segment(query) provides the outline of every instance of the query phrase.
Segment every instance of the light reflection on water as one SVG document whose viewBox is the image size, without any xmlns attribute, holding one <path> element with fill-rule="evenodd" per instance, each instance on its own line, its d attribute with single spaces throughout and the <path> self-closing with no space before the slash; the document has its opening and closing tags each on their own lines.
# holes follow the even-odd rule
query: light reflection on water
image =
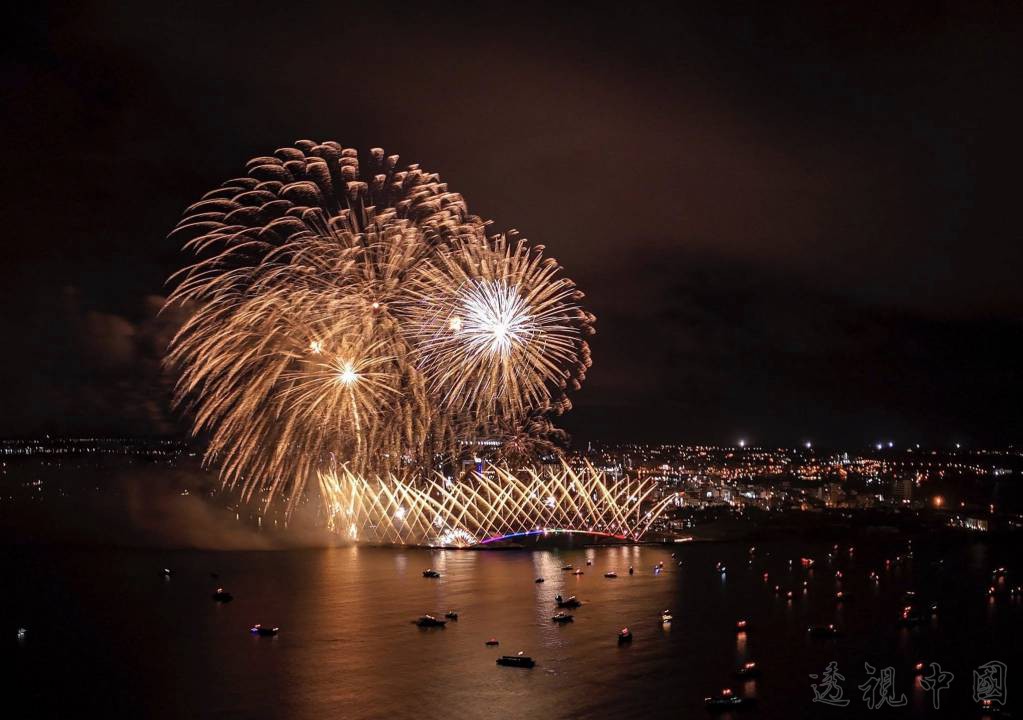
<svg viewBox="0 0 1023 720">
<path fill-rule="evenodd" d="M 1018 630 L 1020 604 L 984 596 L 990 556 L 1002 549 L 952 551 L 939 571 L 924 561 L 897 564 L 883 572 L 884 547 L 858 546 L 855 555 L 839 553 L 817 573 L 799 567 L 799 556 L 826 557 L 830 544 L 761 543 L 751 563 L 744 544 L 721 544 L 473 552 L 359 547 L 287 552 L 139 552 L 104 550 L 19 549 L 0 569 L 18 580 L 7 616 L 32 629 L 20 653 L 15 683 L 45 714 L 85 715 L 90 710 L 150 717 L 215 716 L 257 718 L 503 718 L 703 717 L 702 698 L 727 686 L 759 696 L 757 717 L 778 718 L 813 714 L 808 676 L 836 659 L 847 678 L 847 696 L 857 703 L 863 664 L 892 665 L 911 703 L 909 716 L 927 714 L 911 675 L 914 662 L 936 660 L 962 678 L 970 678 L 970 665 L 998 658 L 1013 665 L 1012 629 Z M 910 587 L 942 596 L 942 615 L 917 629 L 900 629 L 893 624 L 903 592 Z M 551 622 L 557 595 L 576 595 L 585 603 L 566 626 Z M 539 663 L 533 671 L 496 667 L 496 656 L 523 650 Z M 451 609 L 460 615 L 443 629 L 419 629 L 411 622 L 422 613 L 441 615 Z M 837 640 L 808 639 L 806 625 L 835 622 L 847 632 Z M 746 660 L 755 660 L 765 673 L 759 681 L 736 681 L 731 672 Z M 258 638 L 246 631 L 256 621 L 282 627 L 277 638 Z M 218 606 L 209 596 L 217 583 L 234 593 L 235 602 Z M 636 639 L 620 647 L 615 633 L 627 624 Z M 792 600 L 775 593 L 774 584 L 796 591 Z M 734 631 L 739 617 L 750 621 L 748 634 Z M 581 577 L 560 569 L 568 562 L 585 571 Z M 438 580 L 421 577 L 430 566 L 443 574 Z M 845 604 L 834 601 L 838 588 L 850 594 Z M 669 626 L 659 620 L 666 608 L 675 618 Z M 880 583 L 868 580 L 870 569 L 880 570 Z M 175 570 L 169 581 L 158 571 L 165 566 Z M 496 649 L 483 645 L 492 636 L 501 642 Z M 725 575 L 714 570 L 718 561 L 729 566 Z M 987 627 L 981 639 L 969 628 Z"/>
</svg>

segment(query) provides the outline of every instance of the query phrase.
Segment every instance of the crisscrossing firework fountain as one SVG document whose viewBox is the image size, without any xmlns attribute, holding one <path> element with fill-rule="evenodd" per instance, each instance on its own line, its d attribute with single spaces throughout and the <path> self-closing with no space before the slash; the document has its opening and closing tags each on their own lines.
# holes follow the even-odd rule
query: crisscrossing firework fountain
<svg viewBox="0 0 1023 720">
<path fill-rule="evenodd" d="M 610 477 L 588 466 L 578 471 L 564 465 L 557 469 L 527 470 L 516 473 L 494 465 L 461 481 L 453 481 L 439 474 L 427 479 L 408 480 L 391 476 L 368 478 L 343 468 L 322 473 L 320 482 L 332 529 L 355 542 L 465 547 L 550 534 L 583 534 L 626 541 L 640 541 L 660 514 L 678 498 L 676 494 L 655 498 L 656 484 L 651 480 L 624 476 Z"/>
</svg>

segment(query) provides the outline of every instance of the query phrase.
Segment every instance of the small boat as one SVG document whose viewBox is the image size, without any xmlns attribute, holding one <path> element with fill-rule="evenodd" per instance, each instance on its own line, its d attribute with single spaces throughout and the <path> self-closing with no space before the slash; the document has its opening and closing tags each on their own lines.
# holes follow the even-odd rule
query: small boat
<svg viewBox="0 0 1023 720">
<path fill-rule="evenodd" d="M 734 674 L 738 678 L 744 679 L 749 678 L 755 678 L 760 676 L 760 671 L 756 662 L 749 661 L 751 662 L 746 662 L 737 669 Z"/>
<path fill-rule="evenodd" d="M 744 633 L 750 631 L 750 626 L 747 620 L 741 619 L 736 622 L 735 627 L 737 633 Z"/>
<path fill-rule="evenodd" d="M 545 582 L 544 578 L 542 577 L 537 577 L 534 582 L 538 584 L 541 583 Z"/>
<path fill-rule="evenodd" d="M 811 637 L 836 637 L 841 634 L 834 624 L 829 624 L 825 625 L 813 625 L 808 627 L 808 632 Z"/>
<path fill-rule="evenodd" d="M 431 615 L 425 614 L 413 622 L 419 627 L 444 627 L 447 621 L 439 619 Z"/>
<path fill-rule="evenodd" d="M 561 608 L 575 608 L 580 607 L 582 603 L 574 595 L 564 599 L 559 595 L 556 599 L 557 606 Z"/>
<path fill-rule="evenodd" d="M 499 645 L 499 641 L 495 638 L 491 638 L 484 642 L 486 646 L 495 646 Z"/>
<path fill-rule="evenodd" d="M 725 688 L 718 695 L 705 698 L 705 706 L 710 713 L 723 713 L 731 710 L 744 709 L 751 707 L 756 701 L 752 698 L 739 696 L 734 694 L 731 689 Z"/>
<path fill-rule="evenodd" d="M 169 578 L 172 574 L 172 570 L 168 568 L 164 568 L 161 573 L 163 577 Z"/>
<path fill-rule="evenodd" d="M 612 579 L 618 577 L 617 573 L 614 571 L 609 571 L 604 574 L 605 579 L 606 578 Z"/>
<path fill-rule="evenodd" d="M 551 620 L 556 623 L 568 623 L 574 621 L 573 615 L 563 612 L 559 612 L 552 617 Z"/>
<path fill-rule="evenodd" d="M 437 571 L 432 569 L 425 569 L 422 574 L 424 578 L 440 578 L 441 574 Z"/>
<path fill-rule="evenodd" d="M 634 567 L 632 566 L 630 566 L 628 571 L 630 576 L 634 574 Z"/>
<path fill-rule="evenodd" d="M 572 574 L 575 576 L 580 576 L 584 574 L 584 571 L 580 569 L 576 569 Z"/>
<path fill-rule="evenodd" d="M 621 644 L 631 642 L 633 637 L 631 632 L 628 627 L 623 627 L 618 634 L 618 643 Z"/>
<path fill-rule="evenodd" d="M 251 633 L 262 637 L 269 637 L 276 636 L 279 631 L 279 627 L 264 626 L 260 624 L 255 624 L 250 630 Z"/>
<path fill-rule="evenodd" d="M 229 602 L 233 600 L 233 595 L 222 588 L 217 588 L 216 592 L 213 594 L 212 598 L 216 601 L 222 603 Z"/>
<path fill-rule="evenodd" d="M 587 566 L 591 566 L 592 565 L 592 561 L 591 560 L 587 560 L 586 563 Z"/>
<path fill-rule="evenodd" d="M 913 627 L 920 624 L 923 620 L 922 614 L 913 606 L 906 606 L 901 611 L 898 624 L 902 627 Z"/>
<path fill-rule="evenodd" d="M 673 621 L 673 617 L 669 610 L 665 610 L 661 616 L 661 620 L 662 624 L 669 624 Z"/>
<path fill-rule="evenodd" d="M 836 602 L 843 602 L 849 599 L 850 595 L 847 591 L 837 591 L 835 595 Z"/>
<path fill-rule="evenodd" d="M 531 668 L 535 666 L 535 662 L 531 657 L 527 656 L 521 651 L 518 654 L 511 656 L 506 655 L 499 658 L 495 661 L 498 665 L 516 667 Z"/>
<path fill-rule="evenodd" d="M 457 611 L 449 611 L 445 614 L 445 618 L 450 620 L 457 621 L 459 617 Z"/>
<path fill-rule="evenodd" d="M 18 642 L 22 642 L 26 639 L 27 635 L 27 628 L 23 627 L 18 627 L 16 635 Z"/>
<path fill-rule="evenodd" d="M 562 566 L 561 570 L 565 571 L 569 571 L 574 569 L 572 564 L 569 564 Z"/>
<path fill-rule="evenodd" d="M 1003 713 L 1003 706 L 995 705 L 993 699 L 984 699 L 980 701 L 977 709 L 981 717 L 989 717 L 993 715 L 998 715 Z"/>
</svg>

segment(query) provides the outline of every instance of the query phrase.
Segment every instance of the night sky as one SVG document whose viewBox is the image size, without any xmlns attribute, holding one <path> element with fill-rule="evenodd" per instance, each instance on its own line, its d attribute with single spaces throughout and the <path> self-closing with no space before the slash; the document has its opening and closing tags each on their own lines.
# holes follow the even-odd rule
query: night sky
<svg viewBox="0 0 1023 720">
<path fill-rule="evenodd" d="M 972 2 L 901 10 L 894 4 L 724 4 L 688 12 L 672 3 L 565 4 L 325 3 L 319 11 L 288 3 L 79 3 L 58 7 L 22 3 L 5 25 L 3 64 L 4 202 L 0 435 L 184 432 L 185 424 L 168 411 L 158 363 L 174 318 L 154 318 L 169 274 L 186 259 L 166 237 L 185 206 L 242 169 L 246 160 L 302 138 L 333 140 L 365 150 L 376 145 L 442 175 L 475 212 L 546 246 L 578 283 L 598 320 L 593 369 L 564 424 L 578 439 L 674 440 L 856 446 L 881 440 L 938 444 L 1019 442 L 1023 436 L 1020 360 L 1023 349 L 1023 246 L 1019 227 L 1023 67 L 1020 5 Z"/>
</svg>

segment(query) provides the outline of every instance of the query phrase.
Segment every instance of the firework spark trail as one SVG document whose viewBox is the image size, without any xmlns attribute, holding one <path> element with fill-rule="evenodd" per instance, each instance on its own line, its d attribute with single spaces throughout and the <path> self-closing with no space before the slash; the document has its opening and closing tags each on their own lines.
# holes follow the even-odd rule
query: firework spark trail
<svg viewBox="0 0 1023 720">
<path fill-rule="evenodd" d="M 508 441 L 509 454 L 523 455 L 555 433 L 549 419 L 570 407 L 566 392 L 578 388 L 590 363 L 586 340 L 595 319 L 576 305 L 582 296 L 541 249 L 513 236 L 486 236 L 486 223 L 469 212 L 463 198 L 416 164 L 398 170 L 398 157 L 373 148 L 363 169 L 357 152 L 333 142 L 301 142 L 247 162 L 246 176 L 229 180 L 189 207 L 172 235 L 196 260 L 176 274 L 169 303 L 189 307 L 193 313 L 171 343 L 167 363 L 179 373 L 175 401 L 193 414 L 193 433 L 209 433 L 207 462 L 219 464 L 226 485 L 240 488 L 245 500 L 258 494 L 266 503 L 283 494 L 292 509 L 306 485 L 338 461 L 352 472 L 376 475 L 435 468 L 438 458 L 456 457 L 468 439 L 487 437 Z"/>
</svg>

